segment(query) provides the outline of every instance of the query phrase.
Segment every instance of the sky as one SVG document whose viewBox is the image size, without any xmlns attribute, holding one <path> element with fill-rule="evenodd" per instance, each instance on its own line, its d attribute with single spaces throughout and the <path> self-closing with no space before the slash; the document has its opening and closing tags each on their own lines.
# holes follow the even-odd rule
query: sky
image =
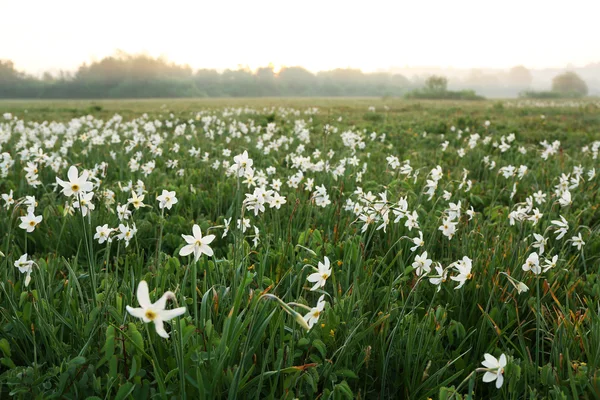
<svg viewBox="0 0 600 400">
<path fill-rule="evenodd" d="M 113 54 L 118 49 L 131 53 L 143 52 L 155 56 L 165 56 L 172 61 L 196 68 L 226 69 L 244 65 L 253 69 L 272 63 L 275 67 L 300 65 L 312 71 L 344 67 L 360 68 L 365 71 L 410 66 L 437 66 L 447 68 L 509 68 L 516 65 L 524 65 L 529 68 L 580 66 L 600 61 L 600 0 L 453 0 L 342 1 L 332 0 L 275 1 L 247 0 L 194 1 L 82 0 L 0 0 L 0 59 L 11 59 L 18 69 L 35 74 L 45 71 L 74 70 L 81 64 Z"/>
</svg>

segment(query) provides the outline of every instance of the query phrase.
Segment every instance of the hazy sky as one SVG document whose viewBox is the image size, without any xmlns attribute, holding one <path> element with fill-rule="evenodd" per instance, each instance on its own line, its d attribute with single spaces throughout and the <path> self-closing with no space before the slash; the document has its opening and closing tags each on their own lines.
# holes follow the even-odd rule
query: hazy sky
<svg viewBox="0 0 600 400">
<path fill-rule="evenodd" d="M 238 1 L 154 1 L 110 0 L 98 1 L 76 0 L 0 0 L 0 59 L 12 59 L 18 68 L 33 73 L 45 70 L 74 69 L 81 63 L 113 54 L 116 48 L 133 53 L 144 51 L 154 56 L 163 55 L 176 62 L 189 64 L 193 67 L 234 68 L 240 63 L 254 68 L 272 63 L 277 67 L 301 65 L 313 71 L 338 67 L 357 67 L 367 71 L 394 66 L 491 67 L 507 68 L 519 64 L 529 67 L 563 67 L 569 63 L 580 65 L 600 61 L 600 0 L 466 0 L 330 1 L 326 0 L 276 1 L 242 0 Z"/>
</svg>

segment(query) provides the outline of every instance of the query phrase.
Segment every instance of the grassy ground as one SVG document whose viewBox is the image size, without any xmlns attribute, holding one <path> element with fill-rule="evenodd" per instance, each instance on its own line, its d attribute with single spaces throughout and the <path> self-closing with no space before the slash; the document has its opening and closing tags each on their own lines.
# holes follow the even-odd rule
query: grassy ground
<svg viewBox="0 0 600 400">
<path fill-rule="evenodd" d="M 600 397 L 600 279 L 600 224 L 598 162 L 600 115 L 597 102 L 433 102 L 355 98 L 351 99 L 255 99 L 75 101 L 0 101 L 0 205 L 0 370 L 0 397 L 24 398 L 302 398 L 526 399 Z M 62 187 L 73 165 L 92 182 L 83 200 Z M 171 291 L 166 303 L 151 306 L 139 284 L 148 282 L 150 302 Z M 179 200 L 170 208 L 160 208 L 164 189 Z M 44 217 L 28 233 L 29 215 Z M 204 238 L 190 238 L 197 224 Z M 113 239 L 107 242 L 95 235 L 102 231 Z M 560 238 L 560 224 L 567 223 L 567 233 Z"/>
</svg>

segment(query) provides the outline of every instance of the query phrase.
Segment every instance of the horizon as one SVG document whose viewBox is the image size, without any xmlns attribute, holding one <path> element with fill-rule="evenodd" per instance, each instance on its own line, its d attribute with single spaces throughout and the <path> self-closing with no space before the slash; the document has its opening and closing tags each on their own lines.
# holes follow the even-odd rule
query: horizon
<svg viewBox="0 0 600 400">
<path fill-rule="evenodd" d="M 417 71 L 436 70 L 450 72 L 454 71 L 459 72 L 468 72 L 473 71 L 492 72 L 509 71 L 512 67 L 522 66 L 533 72 L 577 69 L 600 66 L 600 60 L 584 63 L 577 65 L 573 64 L 533 67 L 521 64 L 516 64 L 511 66 L 503 67 L 470 66 L 460 67 L 449 65 L 413 65 L 409 64 L 401 65 L 393 65 L 386 67 L 381 67 L 371 70 L 366 70 L 362 68 L 350 66 L 335 66 L 325 69 L 311 69 L 301 65 L 276 65 L 272 62 L 268 62 L 255 66 L 251 66 L 239 63 L 232 67 L 219 68 L 193 65 L 183 62 L 177 62 L 171 59 L 166 55 L 162 54 L 154 55 L 146 51 L 142 51 L 135 53 L 124 53 L 130 56 L 148 56 L 154 59 L 163 58 L 168 62 L 181 66 L 189 66 L 193 72 L 201 70 L 215 70 L 219 73 L 229 70 L 247 69 L 255 73 L 258 69 L 272 66 L 276 73 L 285 68 L 303 68 L 314 74 L 321 72 L 330 71 L 338 69 L 350 69 L 359 70 L 365 74 L 374 73 L 393 73 L 397 70 L 413 70 Z M 119 52 L 124 52 L 120 49 L 115 49 L 114 51 L 100 58 L 94 57 L 79 63 L 74 67 L 69 69 L 50 68 L 33 71 L 28 70 L 19 65 L 14 59 L 0 57 L 0 60 L 7 60 L 14 63 L 15 69 L 38 78 L 45 73 L 49 73 L 54 75 L 60 72 L 76 73 L 79 68 L 84 65 L 90 65 L 103 59 L 112 57 L 119 58 Z"/>
<path fill-rule="evenodd" d="M 493 9 L 475 0 L 464 0 L 450 4 L 440 1 L 413 3 L 378 1 L 373 3 L 332 1 L 325 4 L 310 0 L 299 6 L 292 3 L 282 4 L 272 0 L 249 4 L 241 1 L 200 3 L 181 0 L 166 9 L 157 2 L 131 1 L 123 4 L 110 0 L 97 9 L 73 0 L 50 2 L 9 3 L 4 6 L 6 15 L 28 15 L 28 19 L 9 18 L 0 27 L 0 36 L 15 38 L 0 48 L 0 58 L 13 61 L 17 69 L 36 76 L 44 72 L 75 71 L 81 65 L 113 55 L 119 49 L 130 54 L 144 53 L 152 57 L 163 56 L 173 63 L 189 65 L 193 69 L 237 69 L 241 64 L 253 70 L 272 64 L 278 69 L 284 66 L 300 66 L 312 72 L 343 68 L 355 68 L 367 72 L 395 69 L 422 69 L 433 68 L 463 70 L 505 70 L 520 64 L 531 70 L 576 68 L 599 62 L 600 42 L 593 20 L 600 10 L 600 4 L 587 0 L 577 0 L 566 9 L 558 2 L 531 1 L 526 4 L 510 0 Z"/>
</svg>

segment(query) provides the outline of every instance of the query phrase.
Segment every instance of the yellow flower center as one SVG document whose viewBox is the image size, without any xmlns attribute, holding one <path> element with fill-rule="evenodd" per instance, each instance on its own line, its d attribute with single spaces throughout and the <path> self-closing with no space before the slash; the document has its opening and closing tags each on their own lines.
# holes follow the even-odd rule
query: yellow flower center
<svg viewBox="0 0 600 400">
<path fill-rule="evenodd" d="M 78 186 L 80 185 L 74 184 L 72 186 L 72 191 L 75 192 L 79 191 L 80 187 Z"/>
<path fill-rule="evenodd" d="M 154 311 L 150 310 L 147 310 L 145 313 L 145 317 L 150 320 L 153 321 L 157 316 L 157 315 Z"/>
<path fill-rule="evenodd" d="M 35 226 L 36 222 L 35 224 L 35 220 L 34 222 L 33 220 L 29 222 L 30 227 L 31 226 Z"/>
</svg>

